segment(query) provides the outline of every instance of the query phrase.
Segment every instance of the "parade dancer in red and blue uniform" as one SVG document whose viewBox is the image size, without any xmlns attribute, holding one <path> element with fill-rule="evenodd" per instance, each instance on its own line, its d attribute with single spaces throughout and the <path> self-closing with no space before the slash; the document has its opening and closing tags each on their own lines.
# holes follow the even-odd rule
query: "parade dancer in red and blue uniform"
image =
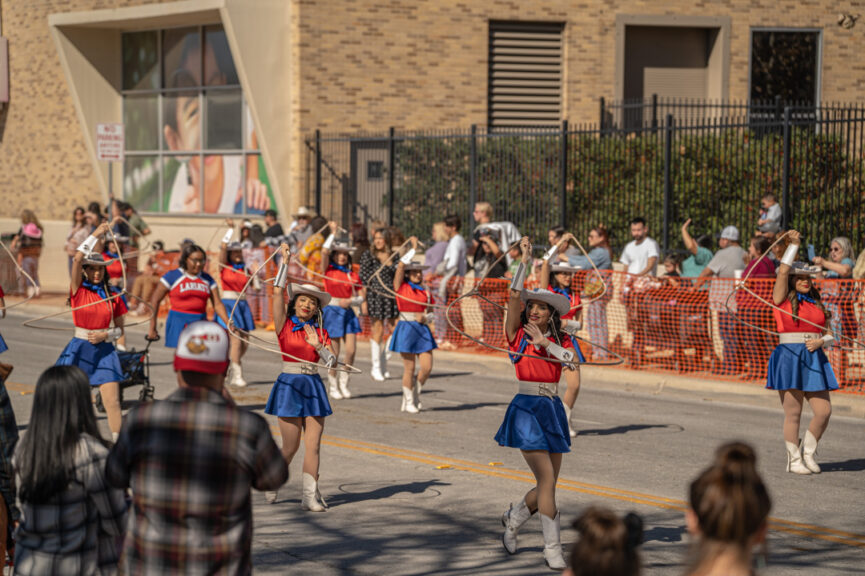
<svg viewBox="0 0 865 576">
<path fill-rule="evenodd" d="M 0 288 L 0 319 L 4 319 L 6 316 L 6 312 L 5 295 L 1 285 Z M 4 381 L 11 369 L 11 365 L 0 363 L 0 381 Z M 0 354 L 9 349 L 0 333 Z"/>
<path fill-rule="evenodd" d="M 298 450 L 302 435 L 305 447 L 302 481 L 302 509 L 323 513 L 327 506 L 319 491 L 320 444 L 325 418 L 333 413 L 317 365 L 320 362 L 333 368 L 337 362 L 327 331 L 321 327 L 319 311 L 331 301 L 330 295 L 309 284 L 291 284 L 287 307 L 284 295 L 291 253 L 287 244 L 281 244 L 282 259 L 274 284 L 273 303 L 273 316 L 280 349 L 284 354 L 282 358 L 282 371 L 273 386 L 264 412 L 277 417 L 282 441 L 282 453 L 289 467 Z M 265 493 L 266 500 L 273 504 L 279 495 L 274 491 Z"/>
<path fill-rule="evenodd" d="M 519 383 L 518 392 L 509 405 L 503 422 L 494 439 L 501 445 L 520 449 L 537 483 L 516 506 L 512 505 L 501 518 L 505 529 L 503 544 L 508 554 L 516 553 L 518 529 L 539 510 L 545 546 L 543 555 L 550 569 L 561 570 L 565 568 L 560 539 L 560 519 L 555 497 L 555 487 L 561 466 L 563 453 L 570 452 L 570 439 L 566 414 L 557 389 L 563 366 L 574 362 L 575 354 L 570 340 L 561 330 L 561 316 L 569 311 L 570 303 L 563 295 L 540 289 L 528 291 L 523 288 L 527 268 L 531 261 L 531 245 L 527 236 L 520 240 L 521 261 L 511 283 L 505 327 L 509 349 L 518 354 L 511 354 Z M 520 302 L 526 303 L 524 311 Z"/>
<path fill-rule="evenodd" d="M 330 337 L 333 348 L 338 358 L 341 348 L 344 353 L 344 363 L 350 365 L 354 363 L 356 348 L 356 335 L 361 332 L 360 324 L 352 306 L 359 305 L 364 301 L 365 293 L 359 275 L 352 270 L 352 255 L 355 249 L 347 243 L 336 241 L 338 226 L 335 222 L 329 222 L 331 233 L 323 245 L 321 260 L 325 291 L 332 297 L 331 304 L 322 309 L 323 325 Z M 348 385 L 351 375 L 347 372 L 328 371 L 329 392 L 332 399 L 349 399 L 351 395 Z"/>
<path fill-rule="evenodd" d="M 561 317 L 562 323 L 562 329 L 570 339 L 577 357 L 578 363 L 573 364 L 573 369 L 566 369 L 564 373 L 567 386 L 563 399 L 569 427 L 569 433 L 571 437 L 576 437 L 576 432 L 571 422 L 572 410 L 578 396 L 581 382 L 580 364 L 586 361 L 576 338 L 576 334 L 582 327 L 582 304 L 579 292 L 572 288 L 573 276 L 580 268 L 556 261 L 558 252 L 562 251 L 572 236 L 567 233 L 563 239 L 550 250 L 544 257 L 539 280 L 539 288 L 548 289 L 565 297 L 569 302 L 569 311 Z"/>
<path fill-rule="evenodd" d="M 230 345 L 230 372 L 228 382 L 234 387 L 244 387 L 248 384 L 243 377 L 242 370 L 242 358 L 248 348 L 247 340 L 249 332 L 255 329 L 254 319 L 246 299 L 244 289 L 248 284 L 251 274 L 245 262 L 241 242 L 230 242 L 234 232 L 233 228 L 228 228 L 222 242 L 219 256 L 220 268 L 220 278 L 222 286 L 221 301 L 226 311 L 231 317 L 234 330 L 240 333 L 240 338 L 232 334 Z M 225 328 L 227 327 L 220 317 L 216 321 Z M 233 226 L 233 222 L 229 219 L 228 224 Z"/>
<path fill-rule="evenodd" d="M 179 267 L 166 273 L 160 280 L 151 299 L 153 309 L 148 337 L 153 340 L 158 339 L 157 324 L 158 309 L 165 296 L 169 296 L 170 308 L 166 324 L 165 346 L 172 348 L 176 347 L 179 335 L 185 326 L 193 322 L 207 319 L 207 305 L 210 301 L 216 314 L 226 326 L 229 322 L 225 307 L 215 294 L 216 282 L 211 276 L 203 271 L 206 260 L 205 250 L 196 244 L 188 244 L 183 247 L 179 260 Z"/>
<path fill-rule="evenodd" d="M 416 253 L 418 242 L 417 237 L 410 237 L 411 248 L 400 258 L 394 278 L 394 290 L 398 296 L 397 301 L 400 317 L 391 338 L 390 350 L 401 354 L 404 366 L 402 385 L 403 397 L 401 411 L 416 413 L 420 411 L 422 407 L 420 400 L 421 389 L 430 375 L 433 363 L 432 350 L 436 349 L 437 345 L 429 327 L 432 315 L 429 311 L 431 296 L 429 292 L 423 285 L 423 271 L 429 267 L 411 261 Z M 418 371 L 416 377 L 414 371 L 417 363 Z"/>
<path fill-rule="evenodd" d="M 57 360 L 56 365 L 75 365 L 87 374 L 91 386 L 98 387 L 113 437 L 116 438 L 121 428 L 122 418 L 118 384 L 123 378 L 121 365 L 114 344 L 123 334 L 123 317 L 128 310 L 120 297 L 109 300 L 110 292 L 105 271 L 106 262 L 102 254 L 94 250 L 101 237 L 109 231 L 109 225 L 103 222 L 79 247 L 72 261 L 70 291 L 70 301 L 75 329 L 74 335 Z"/>
<path fill-rule="evenodd" d="M 769 359 L 767 389 L 778 390 L 784 413 L 783 433 L 787 455 L 787 471 L 798 474 L 815 474 L 821 471 L 815 457 L 818 442 L 827 428 L 831 412 L 830 392 L 840 387 L 823 348 L 835 339 L 826 329 L 829 316 L 811 277 L 820 272 L 819 268 L 802 266 L 796 259 L 800 242 L 800 234 L 796 231 L 789 231 L 790 243 L 782 257 L 773 291 L 774 304 L 780 309 L 773 310 L 779 335 L 779 343 Z M 801 444 L 799 440 L 800 420 L 804 399 L 808 402 L 814 414 Z"/>
</svg>

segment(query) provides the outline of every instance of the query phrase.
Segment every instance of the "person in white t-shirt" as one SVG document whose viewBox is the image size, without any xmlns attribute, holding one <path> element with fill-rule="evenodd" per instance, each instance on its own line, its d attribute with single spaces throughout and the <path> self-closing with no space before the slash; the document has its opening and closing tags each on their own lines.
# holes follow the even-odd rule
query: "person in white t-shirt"
<svg viewBox="0 0 865 576">
<path fill-rule="evenodd" d="M 623 294 L 623 299 L 627 312 L 628 328 L 633 334 L 632 354 L 631 361 L 634 366 L 641 364 L 643 349 L 643 331 L 640 325 L 640 321 L 636 299 L 642 283 L 650 277 L 655 275 L 660 252 L 657 242 L 648 236 L 648 227 L 644 218 L 636 217 L 630 222 L 630 230 L 633 241 L 627 244 L 620 257 L 620 262 L 627 266 L 627 271 L 630 275 L 627 279 Z"/>
<path fill-rule="evenodd" d="M 442 261 L 434 272 L 442 277 L 436 295 L 437 304 L 446 305 L 448 298 L 448 292 L 461 291 L 461 285 L 457 282 L 448 289 L 448 284 L 453 276 L 462 277 L 466 275 L 467 267 L 466 252 L 467 248 L 465 240 L 459 232 L 461 221 L 457 215 L 448 215 L 444 220 L 448 244 Z M 455 349 L 454 345 L 446 339 L 448 326 L 444 308 L 438 307 L 435 311 L 435 338 L 440 348 L 445 349 Z M 452 316 L 461 328 L 461 313 L 458 303 Z"/>
<path fill-rule="evenodd" d="M 648 236 L 649 229 L 644 218 L 638 217 L 632 220 L 630 224 L 630 230 L 633 241 L 627 244 L 620 258 L 620 262 L 626 265 L 628 273 L 636 276 L 655 275 L 660 252 L 657 242 Z"/>
</svg>

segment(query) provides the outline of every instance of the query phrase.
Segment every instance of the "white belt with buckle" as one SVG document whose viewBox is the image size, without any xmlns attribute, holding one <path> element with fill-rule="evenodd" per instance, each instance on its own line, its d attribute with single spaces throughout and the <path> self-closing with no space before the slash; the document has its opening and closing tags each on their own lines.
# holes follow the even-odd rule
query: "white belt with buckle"
<svg viewBox="0 0 865 576">
<path fill-rule="evenodd" d="M 88 340 L 89 334 L 92 332 L 98 332 L 101 330 L 92 330 L 84 328 L 79 327 L 75 326 L 74 329 L 74 337 L 84 340 Z"/>
<path fill-rule="evenodd" d="M 283 361 L 282 373 L 291 374 L 304 374 L 309 375 L 318 374 L 319 367 L 313 364 L 297 362 L 287 362 Z"/>
<path fill-rule="evenodd" d="M 242 300 L 246 300 L 246 294 L 242 294 L 239 292 L 226 290 L 222 292 L 222 298 L 227 299 Z"/>
<path fill-rule="evenodd" d="M 544 396 L 552 398 L 558 395 L 558 383 L 531 382 L 525 381 L 518 381 L 518 394 Z"/>
<path fill-rule="evenodd" d="M 793 332 L 789 333 L 781 333 L 779 336 L 779 344 L 802 344 L 809 340 L 821 338 L 821 334 L 814 332 Z"/>
</svg>

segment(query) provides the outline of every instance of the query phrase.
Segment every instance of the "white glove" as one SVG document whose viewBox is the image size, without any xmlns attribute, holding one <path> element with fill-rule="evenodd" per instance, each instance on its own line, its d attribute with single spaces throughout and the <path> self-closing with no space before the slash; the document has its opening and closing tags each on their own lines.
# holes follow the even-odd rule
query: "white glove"
<svg viewBox="0 0 865 576">
<path fill-rule="evenodd" d="M 582 325 L 581 321 L 575 320 L 566 320 L 562 326 L 562 330 L 566 333 L 572 336 L 575 336 L 577 332 L 581 329 Z"/>
<path fill-rule="evenodd" d="M 90 235 L 78 246 L 77 251 L 82 253 L 86 255 L 86 256 L 91 254 L 98 240 L 94 235 Z"/>
<path fill-rule="evenodd" d="M 363 296 L 361 296 L 357 295 L 350 298 L 350 305 L 353 306 L 360 306 L 363 302 L 364 300 Z"/>
<path fill-rule="evenodd" d="M 123 334 L 123 330 L 118 327 L 108 329 L 106 339 L 107 342 L 116 342 L 120 338 L 121 338 Z"/>
<path fill-rule="evenodd" d="M 228 244 L 231 240 L 233 236 L 234 231 L 233 228 L 228 228 L 223 236 L 222 243 Z"/>
<path fill-rule="evenodd" d="M 411 264 L 413 259 L 416 254 L 416 251 L 413 247 L 406 252 L 406 254 L 401 257 L 400 261 L 406 265 Z"/>
</svg>

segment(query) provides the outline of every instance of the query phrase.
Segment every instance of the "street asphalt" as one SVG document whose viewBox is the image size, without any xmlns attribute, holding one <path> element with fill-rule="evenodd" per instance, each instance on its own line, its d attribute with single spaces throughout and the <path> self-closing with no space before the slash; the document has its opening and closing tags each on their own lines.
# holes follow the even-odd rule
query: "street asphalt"
<svg viewBox="0 0 865 576">
<path fill-rule="evenodd" d="M 432 376 L 422 394 L 424 410 L 415 416 L 399 413 L 401 365 L 395 357 L 390 365 L 391 379 L 379 384 L 364 374 L 351 379 L 352 399 L 332 401 L 334 412 L 326 421 L 319 486 L 331 509 L 324 513 L 302 512 L 300 505 L 300 452 L 291 467 L 291 477 L 274 505 L 266 504 L 262 494 L 253 494 L 255 525 L 253 552 L 256 573 L 318 576 L 342 574 L 401 575 L 549 574 L 543 562 L 540 523 L 535 517 L 520 532 L 518 553 L 510 557 L 501 547 L 501 513 L 533 485 L 528 469 L 518 451 L 497 446 L 493 438 L 516 387 L 512 369 L 503 357 L 437 352 Z M 865 559 L 865 398 L 836 395 L 836 408 L 817 456 L 824 473 L 805 477 L 784 473 L 785 455 L 781 432 L 782 414 L 776 395 L 757 386 L 700 380 L 604 368 L 584 368 L 582 389 L 575 409 L 579 434 L 563 463 L 557 496 L 566 547 L 578 537 L 569 524 L 589 505 L 603 505 L 622 513 L 635 510 L 645 521 L 645 541 L 641 550 L 646 575 L 684 574 L 691 542 L 683 523 L 688 483 L 709 463 L 718 444 L 735 439 L 750 442 L 758 450 L 758 467 L 774 498 L 766 568 L 759 568 L 760 575 L 804 574 L 813 575 L 862 574 Z M 41 323 L 46 327 L 67 327 L 63 332 L 22 327 L 20 322 L 37 312 L 19 309 L 0 322 L 0 329 L 10 348 L 0 359 L 16 366 L 7 386 L 22 431 L 28 422 L 35 382 L 40 372 L 55 361 L 71 334 L 69 318 Z M 231 390 L 239 405 L 262 414 L 272 383 L 281 369 L 277 356 L 252 348 L 244 361 L 248 388 Z M 173 353 L 158 342 L 152 347 L 152 378 L 158 400 L 177 387 L 170 363 Z M 130 329 L 129 346 L 144 346 L 142 326 Z M 356 364 L 366 372 L 369 368 L 368 347 L 361 343 Z M 125 407 L 134 407 L 138 389 L 128 389 Z"/>
</svg>

